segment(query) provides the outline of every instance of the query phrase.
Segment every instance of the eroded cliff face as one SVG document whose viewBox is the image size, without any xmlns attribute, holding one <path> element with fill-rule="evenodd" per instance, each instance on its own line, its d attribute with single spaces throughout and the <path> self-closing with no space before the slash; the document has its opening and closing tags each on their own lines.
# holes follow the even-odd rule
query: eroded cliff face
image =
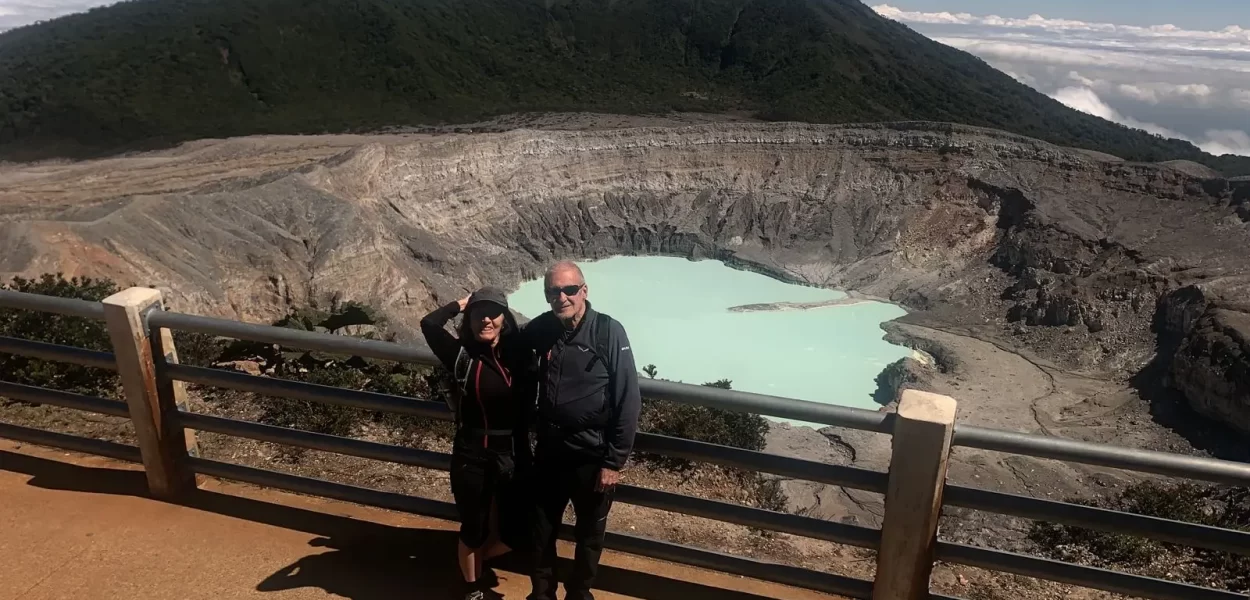
<svg viewBox="0 0 1250 600">
<path fill-rule="evenodd" d="M 245 158 L 265 153 L 238 140 L 110 161 L 106 177 L 88 165 L 0 178 L 0 273 L 29 275 L 50 270 L 112 277 L 124 284 L 155 284 L 166 290 L 176 310 L 256 320 L 277 319 L 289 306 L 351 299 L 381 305 L 399 328 L 413 333 L 423 312 L 485 282 L 511 287 L 540 273 L 554 258 L 594 258 L 620 254 L 660 254 L 712 258 L 794 280 L 858 290 L 894 300 L 934 319 L 988 331 L 1074 368 L 1132 373 L 1154 354 L 1156 311 L 1178 311 L 1192 324 L 1181 329 L 1174 383 L 1209 414 L 1250 425 L 1245 387 L 1220 353 L 1247 339 L 1236 309 L 1207 318 L 1208 309 L 1163 308 L 1171 292 L 1215 278 L 1234 279 L 1247 275 L 1247 184 L 1197 177 L 1169 167 L 1110 162 L 1025 138 L 970 128 L 911 123 L 876 126 L 741 124 L 583 132 L 519 130 L 495 134 L 361 138 L 355 143 L 324 143 L 303 159 L 291 158 L 291 139 L 269 140 L 286 154 L 266 171 Z M 204 175 L 212 161 L 253 164 L 244 177 Z M 1205 344 L 1195 337 L 1216 331 L 1237 343 Z M 66 196 L 74 181 L 91 182 Z"/>
</svg>

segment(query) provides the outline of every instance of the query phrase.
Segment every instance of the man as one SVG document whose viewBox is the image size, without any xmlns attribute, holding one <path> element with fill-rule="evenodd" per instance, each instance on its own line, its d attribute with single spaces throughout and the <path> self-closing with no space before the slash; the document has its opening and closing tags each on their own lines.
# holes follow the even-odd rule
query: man
<svg viewBox="0 0 1250 600">
<path fill-rule="evenodd" d="M 580 268 L 572 262 L 558 262 L 549 269 L 544 279 L 544 292 L 551 309 L 524 326 L 524 336 L 539 356 L 539 391 L 537 405 L 537 440 L 534 469 L 535 513 L 532 592 L 528 600 L 555 600 L 556 541 L 564 510 L 571 500 L 574 508 L 576 546 L 572 576 L 565 584 L 566 600 L 593 600 L 591 589 L 601 555 L 607 519 L 617 482 L 633 447 L 641 401 L 635 364 L 626 333 L 619 322 L 592 309 L 587 299 L 588 289 Z"/>
</svg>

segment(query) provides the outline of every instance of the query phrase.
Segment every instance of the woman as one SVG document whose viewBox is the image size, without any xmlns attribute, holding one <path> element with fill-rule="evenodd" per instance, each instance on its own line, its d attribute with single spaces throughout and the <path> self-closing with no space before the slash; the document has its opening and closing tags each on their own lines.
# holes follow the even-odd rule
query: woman
<svg viewBox="0 0 1250 600">
<path fill-rule="evenodd" d="M 450 404 L 456 414 L 456 432 L 452 451 L 451 484 L 461 523 L 458 547 L 459 564 L 467 589 L 466 600 L 484 599 L 487 590 L 479 584 L 484 561 L 507 552 L 520 543 L 528 531 L 518 478 L 532 463 L 527 424 L 536 392 L 534 354 L 518 342 L 519 327 L 508 309 L 505 295 L 497 288 L 485 287 L 462 299 L 439 308 L 422 318 L 421 328 L 429 347 L 455 377 Z M 457 337 L 446 330 L 445 325 L 459 314 L 463 314 Z"/>
</svg>

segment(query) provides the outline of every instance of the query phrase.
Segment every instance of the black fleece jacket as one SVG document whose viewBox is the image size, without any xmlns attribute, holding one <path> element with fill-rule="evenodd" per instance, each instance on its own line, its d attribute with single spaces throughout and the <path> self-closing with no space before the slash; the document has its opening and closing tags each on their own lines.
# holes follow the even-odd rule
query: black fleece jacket
<svg viewBox="0 0 1250 600">
<path fill-rule="evenodd" d="M 586 313 L 575 330 L 567 331 L 551 311 L 538 316 L 524 326 L 522 340 L 537 354 L 539 387 L 537 411 L 538 455 L 552 454 L 598 461 L 604 467 L 619 470 L 624 467 L 633 448 L 641 405 L 638 375 L 628 337 L 622 325 L 614 319 L 609 319 L 607 356 L 598 357 L 595 347 L 599 326 L 596 312 L 587 304 Z"/>
<path fill-rule="evenodd" d="M 421 321 L 422 332 L 430 348 L 450 372 L 453 368 L 462 346 L 471 359 L 467 389 L 460 403 L 460 431 L 456 438 L 480 439 L 482 447 L 496 447 L 507 438 L 487 440 L 485 430 L 512 430 L 516 447 L 528 454 L 529 448 L 528 432 L 536 396 L 535 363 L 533 352 L 519 342 L 518 328 L 511 314 L 505 313 L 508 322 L 503 337 L 495 347 L 469 340 L 460 340 L 447 331 L 445 325 L 460 313 L 459 303 L 451 302 L 426 315 Z"/>
</svg>

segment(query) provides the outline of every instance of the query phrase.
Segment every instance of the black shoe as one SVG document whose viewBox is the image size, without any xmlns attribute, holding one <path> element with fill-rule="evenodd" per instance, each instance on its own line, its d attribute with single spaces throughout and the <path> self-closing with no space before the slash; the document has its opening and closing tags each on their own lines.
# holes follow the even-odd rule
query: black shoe
<svg viewBox="0 0 1250 600">
<path fill-rule="evenodd" d="M 476 590 L 465 596 L 464 600 L 503 600 L 503 596 L 492 589 L 484 589 L 482 590 Z"/>
</svg>

